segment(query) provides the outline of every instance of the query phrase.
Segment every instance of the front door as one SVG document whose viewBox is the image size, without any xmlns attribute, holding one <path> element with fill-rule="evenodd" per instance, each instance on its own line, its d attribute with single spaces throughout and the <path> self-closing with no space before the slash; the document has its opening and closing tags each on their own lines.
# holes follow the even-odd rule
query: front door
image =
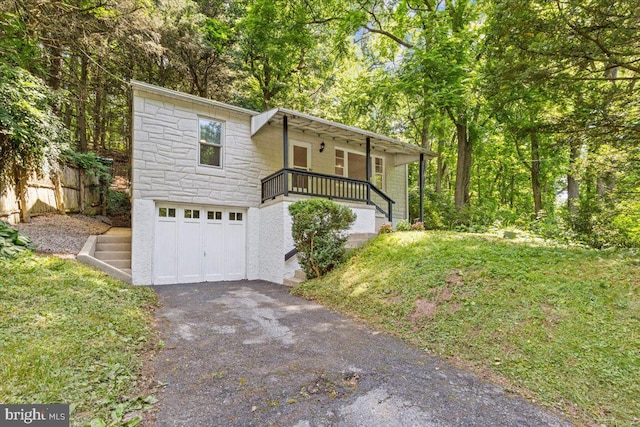
<svg viewBox="0 0 640 427">
<path fill-rule="evenodd" d="M 305 171 L 311 171 L 311 149 L 310 145 L 296 142 L 292 144 L 292 151 L 291 156 L 293 169 Z M 308 187 L 308 177 L 305 175 L 293 175 L 293 186 L 294 190 L 306 190 Z"/>
</svg>

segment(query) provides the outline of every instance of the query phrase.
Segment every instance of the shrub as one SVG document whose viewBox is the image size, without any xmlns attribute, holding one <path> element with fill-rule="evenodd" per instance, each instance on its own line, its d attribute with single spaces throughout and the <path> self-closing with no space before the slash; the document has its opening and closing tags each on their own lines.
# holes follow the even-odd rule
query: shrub
<svg viewBox="0 0 640 427">
<path fill-rule="evenodd" d="M 109 188 L 107 198 L 107 211 L 108 215 L 113 216 L 117 215 L 130 214 L 131 210 L 131 205 L 129 195 L 124 192 L 111 189 Z"/>
<path fill-rule="evenodd" d="M 417 221 L 411 225 L 411 229 L 414 231 L 423 231 L 425 230 L 424 223 L 419 221 Z"/>
<path fill-rule="evenodd" d="M 308 278 L 320 277 L 330 271 L 344 259 L 347 236 L 345 232 L 356 219 L 356 215 L 347 207 L 339 205 L 332 201 L 321 199 L 310 199 L 296 202 L 289 206 L 289 211 L 292 217 L 292 234 L 298 254 L 298 260 Z"/>
<path fill-rule="evenodd" d="M 0 258 L 12 258 L 16 256 L 22 251 L 34 249 L 30 239 L 13 228 L 7 223 L 3 221 L 0 221 Z"/>
<path fill-rule="evenodd" d="M 388 234 L 393 232 L 393 228 L 392 224 L 388 223 L 385 223 L 381 225 L 378 230 L 378 234 Z"/>
<path fill-rule="evenodd" d="M 87 152 L 85 153 L 72 150 L 66 150 L 60 156 L 63 161 L 70 165 L 78 167 L 87 173 L 96 177 L 103 183 L 111 183 L 113 179 L 112 174 L 111 176 L 110 160 L 103 158 L 92 152 Z"/>
<path fill-rule="evenodd" d="M 409 222 L 405 220 L 404 220 L 397 222 L 396 229 L 398 231 L 409 231 L 411 230 L 411 226 Z"/>
</svg>

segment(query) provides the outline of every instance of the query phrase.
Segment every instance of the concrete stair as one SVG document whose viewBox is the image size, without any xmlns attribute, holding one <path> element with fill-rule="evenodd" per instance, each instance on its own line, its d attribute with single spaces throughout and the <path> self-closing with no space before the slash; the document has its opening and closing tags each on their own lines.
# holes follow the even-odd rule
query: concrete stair
<svg viewBox="0 0 640 427">
<path fill-rule="evenodd" d="M 354 233 L 349 235 L 346 244 L 346 248 L 351 248 L 349 249 L 356 248 L 361 246 L 372 238 L 377 235 L 374 233 Z"/>
<path fill-rule="evenodd" d="M 294 277 L 290 278 L 285 278 L 283 283 L 284 285 L 289 287 L 293 287 L 305 281 L 306 279 L 306 275 L 304 271 L 300 269 L 299 269 L 294 272 Z"/>
<path fill-rule="evenodd" d="M 78 256 L 78 260 L 102 270 L 119 279 L 124 281 L 131 282 L 131 229 L 125 228 L 112 228 L 103 235 L 95 236 L 91 236 Z"/>
<path fill-rule="evenodd" d="M 94 257 L 120 270 L 128 270 L 129 274 L 131 269 L 131 235 L 124 232 L 119 233 L 115 232 L 114 233 L 101 235 L 97 236 Z"/>
</svg>

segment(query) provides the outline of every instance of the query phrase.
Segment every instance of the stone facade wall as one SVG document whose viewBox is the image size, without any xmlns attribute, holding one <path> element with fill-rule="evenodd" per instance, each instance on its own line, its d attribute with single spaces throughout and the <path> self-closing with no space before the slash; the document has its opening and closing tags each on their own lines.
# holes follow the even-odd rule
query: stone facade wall
<svg viewBox="0 0 640 427">
<path fill-rule="evenodd" d="M 195 204 L 213 204 L 225 206 L 250 207 L 260 205 L 260 179 L 279 169 L 278 157 L 270 150 L 256 146 L 250 136 L 250 116 L 212 106 L 208 107 L 175 99 L 170 99 L 154 94 L 146 93 L 142 96 L 136 92 L 134 100 L 133 195 L 133 199 L 148 199 Z M 198 121 L 200 117 L 213 119 L 224 123 L 224 134 L 222 156 L 222 168 L 199 166 L 198 151 Z"/>
</svg>

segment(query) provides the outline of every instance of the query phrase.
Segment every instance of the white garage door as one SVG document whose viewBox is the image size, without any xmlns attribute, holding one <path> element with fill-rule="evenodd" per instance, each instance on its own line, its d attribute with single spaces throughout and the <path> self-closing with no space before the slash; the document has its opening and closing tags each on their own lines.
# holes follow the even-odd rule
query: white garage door
<svg viewBox="0 0 640 427">
<path fill-rule="evenodd" d="M 185 283 L 208 281 L 240 280 L 245 278 L 246 236 L 245 230 L 246 218 L 246 210 L 240 209 L 211 207 L 158 205 L 156 209 L 156 220 L 154 246 L 154 284 Z"/>
</svg>

